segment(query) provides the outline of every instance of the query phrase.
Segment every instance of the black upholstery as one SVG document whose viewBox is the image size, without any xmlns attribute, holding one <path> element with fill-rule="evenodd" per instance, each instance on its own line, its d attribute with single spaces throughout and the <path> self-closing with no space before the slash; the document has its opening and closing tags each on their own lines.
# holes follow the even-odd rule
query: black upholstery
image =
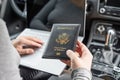
<svg viewBox="0 0 120 80">
<path fill-rule="evenodd" d="M 51 29 L 53 24 L 56 23 L 70 23 L 70 24 L 74 23 L 83 25 L 84 21 L 83 19 L 84 17 L 84 9 L 79 7 L 78 7 L 69 0 L 49 0 L 49 1 L 42 10 L 39 11 L 41 12 L 37 12 L 39 13 L 35 16 L 31 22 L 30 27 L 31 28 L 43 30 L 49 30 Z M 84 31 L 79 31 L 82 32 Z"/>
<path fill-rule="evenodd" d="M 42 11 L 41 9 L 39 13 L 38 11 L 38 13 L 31 22 L 30 24 L 30 28 L 38 29 L 43 30 L 49 30 L 45 25 L 47 22 L 47 18 L 49 14 L 54 8 L 56 0 L 51 0 L 43 7 Z"/>
<path fill-rule="evenodd" d="M 27 67 L 22 66 L 18 67 L 20 68 L 20 73 L 23 79 L 24 80 L 48 80 L 48 79 L 51 75 L 51 74 L 44 72 L 32 69 Z"/>
</svg>

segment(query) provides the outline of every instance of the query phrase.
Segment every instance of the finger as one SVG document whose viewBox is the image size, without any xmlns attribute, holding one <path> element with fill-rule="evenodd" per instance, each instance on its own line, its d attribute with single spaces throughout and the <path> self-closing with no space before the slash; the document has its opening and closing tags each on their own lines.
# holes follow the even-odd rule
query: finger
<svg viewBox="0 0 120 80">
<path fill-rule="evenodd" d="M 27 39 L 31 40 L 40 44 L 44 44 L 42 43 L 44 42 L 39 39 L 34 37 L 30 37 L 26 36 L 26 40 Z"/>
<path fill-rule="evenodd" d="M 77 46 L 80 47 L 81 42 L 79 41 L 77 41 Z"/>
<path fill-rule="evenodd" d="M 80 68 L 81 58 L 79 57 L 78 56 L 75 51 L 75 54 L 73 51 L 69 50 L 67 52 L 68 57 L 71 59 L 71 68 L 73 69 L 77 69 L 79 66 Z"/>
<path fill-rule="evenodd" d="M 21 55 L 30 54 L 34 53 L 34 50 L 29 48 L 30 49 L 20 49 L 19 51 Z"/>
<path fill-rule="evenodd" d="M 79 42 L 78 44 L 81 49 L 82 52 L 86 51 L 90 51 L 88 49 L 83 43 Z"/>
<path fill-rule="evenodd" d="M 80 56 L 81 56 L 82 51 L 81 53 L 80 41 L 77 41 L 76 48 L 75 52 L 76 50 L 77 54 L 78 52 Z"/>
<path fill-rule="evenodd" d="M 83 43 L 82 43 L 79 41 L 77 41 L 76 49 L 76 53 L 77 52 L 81 55 L 83 56 L 84 55 L 86 50 L 85 51 L 86 47 Z"/>
<path fill-rule="evenodd" d="M 21 39 L 21 43 L 29 46 L 41 47 L 41 44 L 35 42 L 27 39 Z"/>
<path fill-rule="evenodd" d="M 82 43 L 80 43 L 81 51 L 82 53 L 81 58 L 86 58 L 92 56 L 92 55 L 88 48 Z"/>
<path fill-rule="evenodd" d="M 72 60 L 77 58 L 77 55 L 71 50 L 67 50 L 67 52 L 66 53 L 68 57 Z"/>
<path fill-rule="evenodd" d="M 78 57 L 80 57 L 80 53 L 76 52 L 73 53 Z"/>
</svg>

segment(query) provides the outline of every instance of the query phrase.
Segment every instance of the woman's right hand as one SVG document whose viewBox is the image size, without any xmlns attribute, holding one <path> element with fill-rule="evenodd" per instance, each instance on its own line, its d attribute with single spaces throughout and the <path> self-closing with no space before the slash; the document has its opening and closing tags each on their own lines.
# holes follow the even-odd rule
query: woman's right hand
<svg viewBox="0 0 120 80">
<path fill-rule="evenodd" d="M 26 36 L 22 36 L 20 37 L 16 38 L 18 39 L 13 40 L 13 42 L 12 42 L 14 46 L 20 54 L 21 55 L 31 54 L 34 53 L 35 49 L 36 48 L 40 48 L 42 46 L 43 42 L 40 40 L 34 37 Z"/>
</svg>

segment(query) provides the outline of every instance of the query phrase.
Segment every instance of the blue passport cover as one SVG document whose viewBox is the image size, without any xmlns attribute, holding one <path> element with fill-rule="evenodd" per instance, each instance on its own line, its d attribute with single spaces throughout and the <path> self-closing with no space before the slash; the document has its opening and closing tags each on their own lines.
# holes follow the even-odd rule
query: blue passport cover
<svg viewBox="0 0 120 80">
<path fill-rule="evenodd" d="M 42 57 L 44 58 L 51 59 L 69 59 L 66 54 L 66 51 L 69 49 L 74 51 L 75 49 L 76 44 L 77 40 L 77 36 L 78 37 L 81 25 L 79 24 L 54 24 L 52 28 L 51 34 L 49 40 L 48 44 L 44 53 Z"/>
</svg>

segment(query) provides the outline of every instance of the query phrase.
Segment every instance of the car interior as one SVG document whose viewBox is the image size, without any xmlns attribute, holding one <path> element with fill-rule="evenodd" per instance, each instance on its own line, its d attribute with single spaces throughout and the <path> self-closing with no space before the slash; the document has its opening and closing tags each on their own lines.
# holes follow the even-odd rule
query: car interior
<svg viewBox="0 0 120 80">
<path fill-rule="evenodd" d="M 91 80 L 120 80 L 120 0 L 87 0 L 86 7 L 86 12 L 85 31 L 85 37 L 83 41 L 84 44 L 88 47 L 91 52 L 93 56 L 92 69 L 92 73 L 93 79 Z M 20 33 L 26 28 L 34 28 L 32 27 L 31 27 L 31 23 L 35 18 L 35 17 L 44 7 L 50 0 L 0 0 L 0 16 L 6 23 L 8 30 L 9 34 L 11 37 L 11 39 L 15 39 L 19 34 Z M 42 78 L 41 79 L 33 78 L 34 76 L 35 75 L 30 75 L 30 77 L 32 76 L 33 79 L 25 78 L 24 80 L 49 80 L 44 77 L 50 76 L 52 74 L 43 74 Z M 39 71 L 36 71 L 36 72 L 31 69 L 25 67 L 21 67 L 22 69 L 26 69 L 29 71 L 26 73 L 33 73 L 35 74 Z M 27 75 L 24 72 L 23 76 Z M 78 17 L 81 18 L 82 16 Z"/>
</svg>

